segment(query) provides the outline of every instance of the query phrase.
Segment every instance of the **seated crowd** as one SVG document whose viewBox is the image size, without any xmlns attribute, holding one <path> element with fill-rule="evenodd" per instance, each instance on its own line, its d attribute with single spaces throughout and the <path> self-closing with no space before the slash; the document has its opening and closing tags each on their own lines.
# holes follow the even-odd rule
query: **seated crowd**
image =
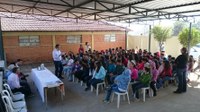
<svg viewBox="0 0 200 112">
<path fill-rule="evenodd" d="M 165 87 L 169 82 L 171 83 L 176 73 L 176 69 L 175 58 L 170 55 L 168 56 L 165 55 L 165 52 L 157 53 L 159 52 L 153 54 L 144 50 L 139 49 L 137 52 L 133 49 L 127 51 L 121 48 L 112 49 L 108 49 L 104 51 L 93 51 L 89 50 L 84 52 L 84 50 L 81 46 L 81 51 L 79 48 L 79 53 L 75 56 L 72 51 L 62 56 L 62 60 L 64 72 L 67 76 L 69 81 L 72 81 L 73 74 L 79 81 L 83 81 L 87 86 L 85 89 L 85 91 L 89 90 L 92 85 L 96 89 L 97 84 L 100 83 L 105 82 L 107 89 L 107 94 L 104 101 L 109 103 L 110 98 L 110 94 L 114 91 L 123 92 L 127 90 L 127 86 L 131 80 L 132 86 L 132 91 L 136 98 L 139 98 L 138 90 L 144 87 L 150 87 L 153 91 L 153 96 L 157 96 L 157 90 L 161 87 Z M 190 56 L 188 64 L 188 71 L 192 71 L 193 61 L 192 56 Z"/>
<path fill-rule="evenodd" d="M 105 97 L 104 102 L 109 102 L 111 93 L 114 92 L 123 92 L 127 91 L 129 85 L 131 82 L 132 92 L 136 99 L 140 98 L 139 97 L 139 89 L 146 87 L 150 87 L 153 91 L 153 96 L 157 96 L 157 90 L 161 87 L 166 87 L 167 83 L 171 82 L 174 77 L 176 73 L 176 69 L 177 65 L 175 63 L 175 58 L 171 56 L 166 56 L 165 52 L 157 53 L 159 52 L 153 54 L 144 50 L 143 51 L 140 49 L 137 51 L 133 49 L 129 50 L 125 50 L 121 47 L 114 49 L 108 49 L 104 51 L 91 51 L 90 49 L 84 52 L 84 49 L 81 47 L 78 54 L 76 55 L 71 51 L 66 54 L 62 54 L 62 63 L 63 73 L 67 76 L 69 81 L 72 81 L 74 77 L 86 84 L 85 92 L 87 91 L 92 87 L 96 89 L 98 83 L 105 82 L 107 90 L 107 94 Z M 20 72 L 20 66 L 23 60 L 18 59 L 16 63 L 10 64 L 6 73 L 4 77 L 9 85 L 13 93 L 17 92 L 21 92 L 26 96 L 32 96 L 32 93 L 26 79 L 27 76 Z M 191 55 L 188 62 L 188 71 L 192 72 L 194 61 Z"/>
</svg>

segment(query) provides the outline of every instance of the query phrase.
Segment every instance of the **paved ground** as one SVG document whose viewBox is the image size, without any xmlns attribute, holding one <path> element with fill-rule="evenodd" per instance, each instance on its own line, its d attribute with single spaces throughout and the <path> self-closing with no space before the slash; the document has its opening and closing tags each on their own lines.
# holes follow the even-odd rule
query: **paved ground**
<svg viewBox="0 0 200 112">
<path fill-rule="evenodd" d="M 31 87 L 35 95 L 34 97 L 30 98 L 27 99 L 27 104 L 29 112 L 123 112 L 177 112 L 200 112 L 200 86 L 199 84 L 200 80 L 196 80 L 198 79 L 198 74 L 200 75 L 199 73 L 195 73 L 191 75 L 191 83 L 188 84 L 188 92 L 183 94 L 173 94 L 173 92 L 176 88 L 175 86 L 171 85 L 166 88 L 163 88 L 158 91 L 158 96 L 146 99 L 146 102 L 138 101 L 140 102 L 134 102 L 132 98 L 130 106 L 126 101 L 122 101 L 120 105 L 120 109 L 117 109 L 116 105 L 116 98 L 115 98 L 113 103 L 107 104 L 103 103 L 102 101 L 105 95 L 105 91 L 101 91 L 100 95 L 96 96 L 94 92 L 87 91 L 87 92 L 84 91 L 84 87 L 79 85 L 81 84 L 80 83 L 68 82 L 65 77 L 63 81 L 65 85 L 66 96 L 65 96 L 63 101 L 61 101 L 61 98 L 58 90 L 56 95 L 54 89 L 50 89 L 48 93 L 48 105 L 47 110 L 45 108 L 45 104 L 43 104 L 40 96 L 34 85 L 30 82 Z M 32 67 L 36 67 L 38 65 L 29 65 L 22 68 L 22 70 L 26 73 L 30 73 Z M 50 64 L 44 64 L 52 71 L 54 71 L 54 67 Z"/>
</svg>

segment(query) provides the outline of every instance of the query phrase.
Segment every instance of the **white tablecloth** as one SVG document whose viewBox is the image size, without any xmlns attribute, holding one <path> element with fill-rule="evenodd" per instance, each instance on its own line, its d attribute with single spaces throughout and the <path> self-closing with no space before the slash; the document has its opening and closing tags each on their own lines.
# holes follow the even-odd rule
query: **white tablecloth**
<svg viewBox="0 0 200 112">
<path fill-rule="evenodd" d="M 5 68 L 5 61 L 1 60 L 0 61 L 0 68 L 6 69 Z"/>
<path fill-rule="evenodd" d="M 52 73 L 52 72 L 45 68 L 45 70 L 40 70 L 40 71 L 35 68 L 33 70 L 32 68 L 31 74 L 32 74 L 31 76 L 33 81 L 37 88 L 39 92 L 43 102 L 45 102 L 45 88 L 49 88 L 58 87 L 64 84 L 63 83 L 63 82 Z M 64 87 L 62 88 L 64 89 Z M 64 90 L 62 91 L 64 92 Z M 62 94 L 64 95 L 64 93 Z"/>
</svg>

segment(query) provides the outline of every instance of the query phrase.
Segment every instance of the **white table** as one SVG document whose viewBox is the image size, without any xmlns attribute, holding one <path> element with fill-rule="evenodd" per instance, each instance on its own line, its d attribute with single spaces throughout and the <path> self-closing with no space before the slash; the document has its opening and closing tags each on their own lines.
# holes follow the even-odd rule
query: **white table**
<svg viewBox="0 0 200 112">
<path fill-rule="evenodd" d="M 35 69 L 32 69 L 31 74 L 32 79 L 38 90 L 42 99 L 42 102 L 46 103 L 46 108 L 47 106 L 47 92 L 48 88 L 55 88 L 55 87 L 59 89 L 61 93 L 61 98 L 63 101 L 63 96 L 65 96 L 64 83 L 58 78 L 50 71 L 46 68 L 44 69 L 46 70 L 38 70 L 37 68 L 33 68 Z"/>
</svg>

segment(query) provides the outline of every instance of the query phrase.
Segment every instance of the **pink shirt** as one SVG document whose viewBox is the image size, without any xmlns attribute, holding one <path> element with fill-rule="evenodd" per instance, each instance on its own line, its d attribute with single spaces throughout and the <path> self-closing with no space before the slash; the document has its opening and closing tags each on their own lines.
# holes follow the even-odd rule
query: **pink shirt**
<svg viewBox="0 0 200 112">
<path fill-rule="evenodd" d="M 136 68 L 132 68 L 131 71 L 131 79 L 136 80 L 138 77 L 138 70 Z"/>
<path fill-rule="evenodd" d="M 159 75 L 159 71 L 157 69 L 153 69 L 152 72 L 152 81 L 157 81 L 158 75 Z"/>
</svg>

